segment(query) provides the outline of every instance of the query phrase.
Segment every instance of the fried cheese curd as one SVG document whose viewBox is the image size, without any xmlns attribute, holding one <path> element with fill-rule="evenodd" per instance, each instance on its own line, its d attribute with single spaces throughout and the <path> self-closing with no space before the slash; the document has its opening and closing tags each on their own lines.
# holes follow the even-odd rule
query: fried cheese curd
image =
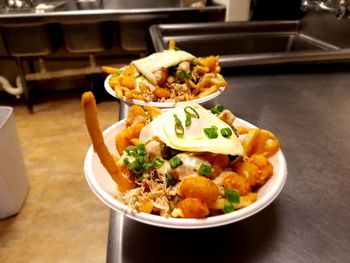
<svg viewBox="0 0 350 263">
<path fill-rule="evenodd" d="M 156 136 L 144 143 L 140 143 L 140 133 L 142 129 L 161 116 L 162 112 L 157 108 L 134 105 L 130 109 L 126 121 L 126 128 L 116 135 L 116 146 L 121 158 L 115 158 L 117 167 L 135 184 L 134 188 L 123 192 L 119 192 L 116 198 L 125 204 L 133 210 L 167 217 L 182 218 L 203 218 L 233 212 L 238 209 L 248 206 L 257 200 L 257 191 L 273 175 L 273 167 L 268 158 L 279 150 L 279 142 L 273 133 L 260 129 L 251 129 L 233 126 L 234 116 L 230 111 L 221 109 L 212 111 L 214 116 L 229 125 L 233 132 L 230 136 L 235 136 L 242 141 L 242 149 L 249 152 L 244 152 L 243 156 L 234 156 L 225 154 L 208 152 L 195 152 L 180 150 L 169 146 Z M 175 117 L 175 130 L 177 122 Z M 274 146 L 270 147 L 273 141 Z M 255 137 L 251 137 L 253 132 Z"/>
</svg>

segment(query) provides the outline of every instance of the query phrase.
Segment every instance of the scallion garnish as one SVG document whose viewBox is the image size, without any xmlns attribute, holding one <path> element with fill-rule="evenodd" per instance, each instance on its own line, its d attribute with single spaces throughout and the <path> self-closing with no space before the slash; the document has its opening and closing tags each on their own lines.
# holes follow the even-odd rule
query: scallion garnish
<svg viewBox="0 0 350 263">
<path fill-rule="evenodd" d="M 144 156 L 145 154 L 145 145 L 143 144 L 139 144 L 136 146 L 137 150 L 137 156 Z"/>
<path fill-rule="evenodd" d="M 138 74 L 134 76 L 134 79 L 136 79 L 142 76 L 142 73 L 140 71 Z"/>
<path fill-rule="evenodd" d="M 161 160 L 160 158 L 157 158 L 153 159 L 153 165 L 155 168 L 159 168 L 163 165 L 164 161 L 165 160 Z"/>
<path fill-rule="evenodd" d="M 232 135 L 232 130 L 229 128 L 222 128 L 220 131 L 221 135 L 226 138 L 230 138 Z"/>
<path fill-rule="evenodd" d="M 171 174 L 167 172 L 165 175 L 166 177 L 166 181 L 167 185 L 171 185 L 172 186 L 176 184 L 176 182 L 172 175 Z"/>
<path fill-rule="evenodd" d="M 240 198 L 239 193 L 236 189 L 226 189 L 224 190 L 225 194 L 225 198 L 231 203 L 238 203 L 240 202 Z"/>
<path fill-rule="evenodd" d="M 182 160 L 177 156 L 172 157 L 169 161 L 170 166 L 173 170 L 174 169 L 183 164 Z"/>
<path fill-rule="evenodd" d="M 131 162 L 127 165 L 128 169 L 132 171 L 133 173 L 137 174 L 141 174 L 143 170 L 142 166 L 141 166 L 137 160 L 135 160 Z"/>
<path fill-rule="evenodd" d="M 186 71 L 188 72 L 182 71 L 180 71 L 179 74 L 179 78 L 182 79 L 190 79 L 191 77 L 191 71 Z"/>
<path fill-rule="evenodd" d="M 143 181 L 144 177 L 142 174 L 141 176 L 137 177 L 136 181 L 137 179 L 137 182 L 141 183 Z"/>
<path fill-rule="evenodd" d="M 183 136 L 184 132 L 184 129 L 182 124 L 180 120 L 177 116 L 178 115 L 174 114 L 175 124 L 175 131 L 176 135 L 181 136 Z"/>
<path fill-rule="evenodd" d="M 201 163 L 198 170 L 201 175 L 208 177 L 211 175 L 212 171 L 212 169 L 211 165 L 209 165 Z"/>
<path fill-rule="evenodd" d="M 153 162 L 146 162 L 143 167 L 144 167 L 145 170 L 152 170 L 150 169 L 154 168 Z"/>
<path fill-rule="evenodd" d="M 123 160 L 124 164 L 127 166 L 130 162 L 128 158 L 126 156 Z"/>
<path fill-rule="evenodd" d="M 235 210 L 233 204 L 231 203 L 226 204 L 224 206 L 224 210 L 223 208 L 224 213 L 229 213 L 234 211 Z"/>
<path fill-rule="evenodd" d="M 130 146 L 126 147 L 125 151 L 126 151 L 129 156 L 137 157 L 140 156 L 145 156 L 145 145 L 143 144 L 139 144 L 136 146 Z"/>
<path fill-rule="evenodd" d="M 145 165 L 146 161 L 145 157 L 143 156 L 138 156 L 138 158 L 137 156 L 135 160 L 141 165 L 139 166 L 143 167 Z"/>
<path fill-rule="evenodd" d="M 129 156 L 137 156 L 137 150 L 136 146 L 127 146 L 125 150 Z"/>
<path fill-rule="evenodd" d="M 218 128 L 216 126 L 212 126 L 209 128 L 204 128 L 204 132 L 207 136 L 210 139 L 214 139 L 218 137 Z"/>
<path fill-rule="evenodd" d="M 191 124 L 192 120 L 192 116 L 188 114 L 186 114 L 185 126 L 188 128 Z"/>
<path fill-rule="evenodd" d="M 224 109 L 224 106 L 221 104 L 216 104 L 211 110 L 211 111 L 213 114 L 217 114 L 221 113 Z"/>
<path fill-rule="evenodd" d="M 193 107 L 188 106 L 184 108 L 184 110 L 186 114 L 187 115 L 191 115 L 191 117 L 195 118 L 199 118 L 199 114 L 197 112 Z"/>
</svg>

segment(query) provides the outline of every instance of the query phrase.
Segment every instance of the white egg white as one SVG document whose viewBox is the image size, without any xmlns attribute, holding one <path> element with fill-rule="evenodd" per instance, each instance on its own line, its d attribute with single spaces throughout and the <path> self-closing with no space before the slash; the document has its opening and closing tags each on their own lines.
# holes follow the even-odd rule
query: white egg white
<svg viewBox="0 0 350 263">
<path fill-rule="evenodd" d="M 244 154 L 243 148 L 241 143 L 234 133 L 228 138 L 223 137 L 219 131 L 223 128 L 231 128 L 230 126 L 213 114 L 199 105 L 192 103 L 182 103 L 172 109 L 167 110 L 142 129 L 139 138 L 141 143 L 145 143 L 156 138 L 160 140 L 170 147 L 178 150 L 190 152 L 208 152 L 222 154 L 238 155 L 243 156 Z M 191 124 L 187 129 L 185 126 L 186 115 L 185 111 L 185 107 L 190 107 L 196 110 L 200 118 L 192 118 Z M 204 129 L 212 127 L 213 126 L 218 127 L 218 138 L 211 139 L 204 133 Z M 175 119 L 174 114 L 180 120 L 184 128 L 184 134 L 180 137 L 175 130 Z"/>
<path fill-rule="evenodd" d="M 195 58 L 193 55 L 185 51 L 179 50 L 169 49 L 162 52 L 155 53 L 151 55 L 144 58 L 139 59 L 132 62 L 136 67 L 138 71 L 142 73 L 151 83 L 156 84 L 156 80 L 153 73 L 162 68 L 166 68 L 177 65 L 183 61 L 190 61 Z"/>
</svg>

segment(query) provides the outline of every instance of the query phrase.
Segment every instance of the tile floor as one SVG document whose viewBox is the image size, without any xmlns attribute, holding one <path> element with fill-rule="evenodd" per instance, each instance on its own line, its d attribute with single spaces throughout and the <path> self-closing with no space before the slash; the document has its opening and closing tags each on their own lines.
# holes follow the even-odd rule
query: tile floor
<svg viewBox="0 0 350 263">
<path fill-rule="evenodd" d="M 13 100 L 0 100 L 0 105 L 14 106 L 16 124 L 23 153 L 30 183 L 29 193 L 21 212 L 17 215 L 9 218 L 0 220 L 0 263 L 15 262 L 35 263 L 66 262 L 105 262 L 109 213 L 109 209 L 98 200 L 87 185 L 83 172 L 83 161 L 90 142 L 84 123 L 80 105 L 80 96 L 82 92 L 67 92 L 63 95 L 41 100 L 35 107 L 35 114 L 29 114 L 24 104 Z M 118 112 L 118 103 L 111 100 L 98 103 L 100 125 L 104 129 L 117 120 Z"/>
</svg>

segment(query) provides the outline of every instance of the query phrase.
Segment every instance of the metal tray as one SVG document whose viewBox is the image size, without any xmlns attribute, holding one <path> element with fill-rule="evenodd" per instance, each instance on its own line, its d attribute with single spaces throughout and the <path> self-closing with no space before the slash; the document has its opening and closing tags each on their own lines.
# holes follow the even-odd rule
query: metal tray
<svg viewBox="0 0 350 263">
<path fill-rule="evenodd" d="M 153 44 L 156 51 L 160 51 L 166 49 L 170 39 L 174 39 L 178 47 L 199 56 L 220 55 L 220 59 L 222 67 L 227 67 L 249 65 L 259 65 L 288 63 L 333 62 L 350 61 L 350 49 L 342 49 L 335 45 L 320 40 L 304 33 L 300 29 L 300 25 L 298 21 L 274 21 L 272 22 L 225 22 L 205 23 L 179 24 L 167 25 L 163 24 L 150 26 L 150 32 Z"/>
</svg>

